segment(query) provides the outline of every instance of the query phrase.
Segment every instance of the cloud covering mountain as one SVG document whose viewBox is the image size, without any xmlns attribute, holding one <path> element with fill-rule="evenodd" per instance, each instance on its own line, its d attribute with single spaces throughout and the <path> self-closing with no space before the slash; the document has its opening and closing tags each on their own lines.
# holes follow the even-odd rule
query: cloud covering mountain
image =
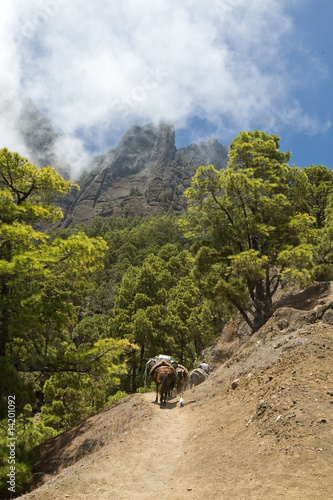
<svg viewBox="0 0 333 500">
<path fill-rule="evenodd" d="M 220 136 L 226 143 L 242 129 L 262 128 L 276 132 L 288 127 L 308 133 L 317 133 L 329 127 L 328 120 L 307 112 L 296 92 L 315 79 L 325 78 L 327 69 L 318 58 L 311 55 L 296 37 L 292 14 L 304 3 L 300 0 L 214 0 L 204 3 L 197 0 L 124 0 L 120 2 L 105 0 L 3 0 L 0 7 L 1 78 L 0 83 L 0 123 L 1 145 L 29 155 L 29 146 L 21 129 L 27 130 L 27 125 L 23 123 L 28 97 L 49 120 L 56 134 L 53 144 L 56 154 L 60 151 L 75 171 L 79 171 L 91 155 L 105 151 L 117 143 L 124 131 L 134 123 L 141 125 L 150 121 L 173 120 L 177 129 L 186 128 L 195 117 L 211 125 L 215 136 Z M 194 141 L 208 137 L 192 137 Z"/>
</svg>

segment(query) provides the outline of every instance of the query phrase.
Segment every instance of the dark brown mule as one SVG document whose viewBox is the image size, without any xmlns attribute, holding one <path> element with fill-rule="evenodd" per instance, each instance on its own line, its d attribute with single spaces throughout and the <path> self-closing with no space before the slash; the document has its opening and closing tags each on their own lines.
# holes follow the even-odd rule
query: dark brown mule
<svg viewBox="0 0 333 500">
<path fill-rule="evenodd" d="M 166 405 L 166 399 L 171 387 L 174 385 L 176 376 L 175 370 L 171 364 L 163 360 L 155 365 L 151 370 L 150 373 L 154 378 L 156 386 L 156 397 L 155 402 L 158 403 L 158 394 L 160 394 L 160 403 Z"/>
<path fill-rule="evenodd" d="M 182 393 L 186 388 L 188 382 L 189 376 L 189 372 L 183 365 L 179 364 L 178 365 L 176 369 L 176 384 L 177 394 Z"/>
</svg>

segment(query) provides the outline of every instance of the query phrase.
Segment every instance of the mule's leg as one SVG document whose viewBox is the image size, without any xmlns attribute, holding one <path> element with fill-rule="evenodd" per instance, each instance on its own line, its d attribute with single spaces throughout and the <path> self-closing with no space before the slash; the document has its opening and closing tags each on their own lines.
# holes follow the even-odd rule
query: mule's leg
<svg viewBox="0 0 333 500">
<path fill-rule="evenodd" d="M 168 373 L 165 372 L 163 375 L 162 384 L 161 382 L 160 389 L 160 403 L 165 405 L 166 404 L 166 400 L 169 388 L 169 377 Z M 164 404 L 163 402 L 164 400 Z"/>
</svg>

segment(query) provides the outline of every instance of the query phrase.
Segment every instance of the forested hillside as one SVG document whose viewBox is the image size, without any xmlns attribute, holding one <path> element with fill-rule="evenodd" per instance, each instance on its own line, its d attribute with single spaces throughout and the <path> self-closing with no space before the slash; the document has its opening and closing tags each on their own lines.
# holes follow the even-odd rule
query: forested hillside
<svg viewBox="0 0 333 500">
<path fill-rule="evenodd" d="M 150 357 L 162 353 L 171 354 L 190 369 L 212 343 L 228 319 L 238 313 L 254 334 L 276 310 L 278 291 L 296 285 L 303 287 L 315 281 L 332 280 L 333 176 L 331 170 L 321 165 L 301 169 L 289 166 L 290 153 L 279 151 L 279 137 L 256 131 L 240 133 L 230 145 L 228 168 L 218 170 L 212 165 L 199 167 L 185 193 L 189 207 L 181 213 L 161 210 L 145 217 L 125 213 L 121 216 L 95 217 L 90 223 L 44 232 L 36 230 L 36 223 L 61 221 L 62 213 L 53 201 L 77 188 L 71 181 L 65 181 L 52 167 L 38 168 L 17 154 L 4 149 L 0 150 L 0 364 L 2 369 L 0 410 L 2 451 L 0 457 L 1 476 L 8 474 L 8 398 L 15 396 L 16 478 L 17 492 L 28 484 L 34 459 L 33 448 L 48 438 L 69 429 L 82 420 L 129 393 L 142 390 L 145 364 Z M 1 485 L 2 491 L 7 491 L 6 479 Z"/>
</svg>

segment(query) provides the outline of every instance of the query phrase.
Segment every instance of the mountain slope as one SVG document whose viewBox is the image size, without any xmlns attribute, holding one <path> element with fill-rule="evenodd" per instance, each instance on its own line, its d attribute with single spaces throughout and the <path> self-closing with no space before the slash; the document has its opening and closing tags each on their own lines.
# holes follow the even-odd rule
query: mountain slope
<svg viewBox="0 0 333 500">
<path fill-rule="evenodd" d="M 127 500 L 156 499 L 156 494 L 170 498 L 213 499 L 319 499 L 332 499 L 331 474 L 333 463 L 333 384 L 332 363 L 333 341 L 333 283 L 323 283 L 310 288 L 303 293 L 285 299 L 267 324 L 253 336 L 249 336 L 243 324 L 229 323 L 210 352 L 213 373 L 205 383 L 184 393 L 185 407 L 179 408 L 178 397 L 168 402 L 165 409 L 153 404 L 153 394 L 136 394 L 84 421 L 73 429 L 40 446 L 36 475 L 45 484 L 34 491 L 21 497 L 25 500 L 45 500 L 69 498 L 76 500 L 98 498 L 102 500 L 119 499 Z"/>
</svg>

